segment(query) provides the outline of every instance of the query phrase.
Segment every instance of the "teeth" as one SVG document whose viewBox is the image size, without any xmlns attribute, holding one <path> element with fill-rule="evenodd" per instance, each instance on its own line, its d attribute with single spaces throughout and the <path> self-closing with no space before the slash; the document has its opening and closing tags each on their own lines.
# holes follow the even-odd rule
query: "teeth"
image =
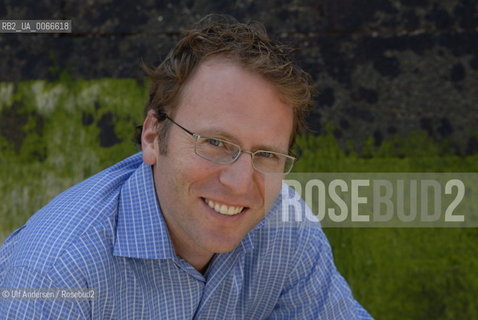
<svg viewBox="0 0 478 320">
<path fill-rule="evenodd" d="M 234 215 L 240 213 L 243 209 L 245 207 L 242 207 L 228 206 L 224 204 L 220 204 L 208 199 L 205 199 L 206 203 L 217 212 L 226 215 Z"/>
</svg>

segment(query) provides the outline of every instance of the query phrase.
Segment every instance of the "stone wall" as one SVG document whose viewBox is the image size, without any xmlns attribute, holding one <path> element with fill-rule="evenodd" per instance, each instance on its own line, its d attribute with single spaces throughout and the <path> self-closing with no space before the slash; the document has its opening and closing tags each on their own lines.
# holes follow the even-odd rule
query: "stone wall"
<svg viewBox="0 0 478 320">
<path fill-rule="evenodd" d="M 445 144 L 447 152 L 463 155 L 478 153 L 478 138 L 476 126 L 478 122 L 478 2 L 473 0 L 372 0 L 368 1 L 346 0 L 300 1 L 268 0 L 206 1 L 202 0 L 162 1 L 143 0 L 133 1 L 92 0 L 84 1 L 29 1 L 5 0 L 0 3 L 0 19 L 72 19 L 73 34 L 0 34 L 0 81 L 13 82 L 35 79 L 57 80 L 65 73 L 74 78 L 94 79 L 107 77 L 144 79 L 140 64 L 157 65 L 179 37 L 181 31 L 207 13 L 222 13 L 231 14 L 241 21 L 258 20 L 264 23 L 273 37 L 299 48 L 296 59 L 315 79 L 320 89 L 316 107 L 309 117 L 310 126 L 316 134 L 324 132 L 326 124 L 332 124 L 335 136 L 343 143 L 350 140 L 358 151 L 364 141 L 371 136 L 376 146 L 396 135 L 406 136 L 415 131 L 426 131 L 430 137 Z"/>
</svg>

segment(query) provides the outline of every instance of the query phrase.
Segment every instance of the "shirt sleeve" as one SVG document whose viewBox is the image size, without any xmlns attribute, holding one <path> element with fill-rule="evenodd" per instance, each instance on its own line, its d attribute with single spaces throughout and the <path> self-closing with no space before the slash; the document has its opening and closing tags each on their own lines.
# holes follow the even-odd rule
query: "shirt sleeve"
<svg viewBox="0 0 478 320">
<path fill-rule="evenodd" d="M 336 269 L 334 264 L 330 246 L 325 236 L 320 228 L 312 228 L 305 232 L 308 236 L 301 235 L 301 240 L 308 239 L 305 243 L 301 241 L 301 253 L 297 257 L 295 266 L 288 278 L 279 298 L 279 300 L 268 319 L 342 319 L 346 320 L 359 319 L 373 319 L 363 307 L 355 300 L 349 287 L 345 280 Z"/>
<path fill-rule="evenodd" d="M 45 292 L 48 289 L 56 289 L 50 292 L 55 292 L 62 288 L 66 288 L 66 285 L 57 284 L 48 276 L 24 267 L 16 267 L 6 271 L 0 285 L 1 289 L 0 296 L 0 315 L 6 319 L 86 319 L 90 319 L 90 301 L 85 300 L 63 299 L 58 296 L 50 298 L 40 298 L 36 299 L 23 296 L 24 292 L 32 292 L 32 289 L 42 289 L 41 292 Z"/>
</svg>

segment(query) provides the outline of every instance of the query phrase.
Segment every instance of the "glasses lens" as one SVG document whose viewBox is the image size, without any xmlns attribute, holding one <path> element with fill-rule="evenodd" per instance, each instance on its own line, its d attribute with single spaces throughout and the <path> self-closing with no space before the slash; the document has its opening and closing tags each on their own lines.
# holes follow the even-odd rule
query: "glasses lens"
<svg viewBox="0 0 478 320">
<path fill-rule="evenodd" d="M 220 139 L 209 137 L 203 136 L 199 136 L 196 141 L 196 153 L 205 159 L 218 163 L 226 164 L 235 161 L 240 152 L 240 147 L 232 143 Z"/>
<path fill-rule="evenodd" d="M 216 138 L 198 135 L 196 138 L 196 145 L 195 150 L 196 154 L 205 159 L 220 164 L 227 164 L 232 163 L 237 159 L 241 152 L 240 146 L 224 140 Z M 254 168 L 261 172 L 268 174 L 286 174 L 290 172 L 293 166 L 295 159 L 286 155 L 274 152 L 262 150 L 259 150 L 253 153 L 253 164 Z"/>
<path fill-rule="evenodd" d="M 289 173 L 292 168 L 294 161 L 294 159 L 283 154 L 273 152 L 269 151 L 259 150 L 254 153 L 253 163 L 256 169 L 264 173 Z"/>
</svg>

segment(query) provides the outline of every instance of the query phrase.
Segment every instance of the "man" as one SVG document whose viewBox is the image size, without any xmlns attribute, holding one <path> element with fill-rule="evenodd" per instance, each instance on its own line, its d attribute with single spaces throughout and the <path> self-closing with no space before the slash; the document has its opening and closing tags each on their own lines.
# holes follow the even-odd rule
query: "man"
<svg viewBox="0 0 478 320">
<path fill-rule="evenodd" d="M 320 227 L 299 224 L 283 225 L 274 222 L 281 213 L 281 192 L 292 192 L 281 185 L 283 176 L 291 170 L 294 159 L 289 153 L 311 101 L 309 77 L 290 61 L 287 49 L 272 42 L 259 27 L 237 23 L 210 22 L 187 33 L 158 68 L 149 71 L 152 85 L 140 139 L 142 152 L 120 162 L 62 193 L 7 239 L 0 251 L 0 288 L 81 288 L 94 290 L 92 299 L 8 299 L 0 301 L 0 314 L 8 319 L 271 319 L 371 319 L 369 315 L 353 298 L 349 288 L 334 266 L 329 245 Z"/>
</svg>

